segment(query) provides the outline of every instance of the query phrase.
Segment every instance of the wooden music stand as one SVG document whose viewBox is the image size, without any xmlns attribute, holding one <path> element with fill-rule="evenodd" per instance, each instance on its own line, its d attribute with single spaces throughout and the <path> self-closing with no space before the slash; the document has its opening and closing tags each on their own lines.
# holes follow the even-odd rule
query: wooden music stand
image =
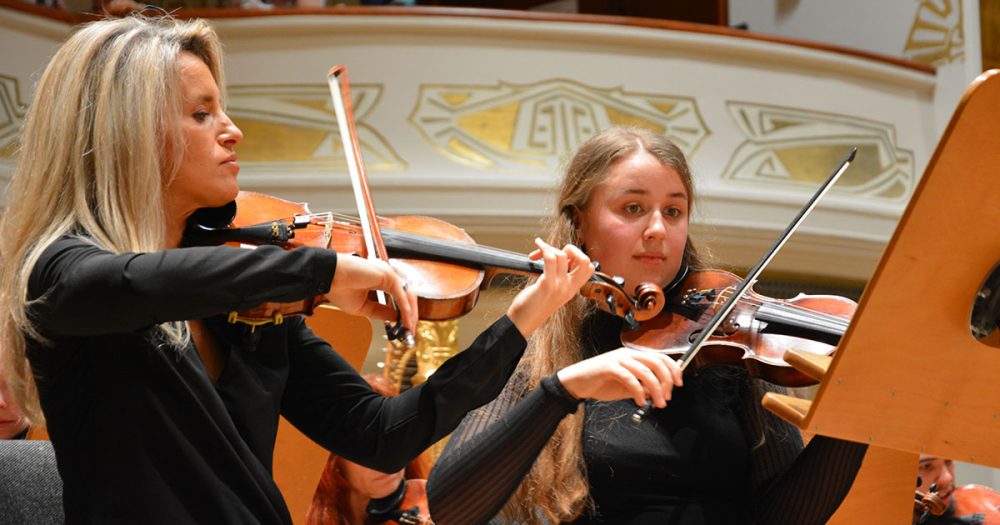
<svg viewBox="0 0 1000 525">
<path fill-rule="evenodd" d="M 983 302 L 1000 290 L 980 291 L 1000 259 L 1000 71 L 994 69 L 978 77 L 966 91 L 864 293 L 851 324 L 832 359 L 791 353 L 785 359 L 813 372 L 822 382 L 813 402 L 772 394 L 764 398 L 764 406 L 806 431 L 871 444 L 865 465 L 876 463 L 893 465 L 886 472 L 905 482 L 904 487 L 889 490 L 907 512 L 888 521 L 872 520 L 871 512 L 879 506 L 868 507 L 864 523 L 907 523 L 916 479 L 917 454 L 927 454 L 1000 468 L 1000 399 L 1000 350 L 996 331 L 982 340 L 975 338 L 969 321 L 979 293 Z M 864 465 L 855 484 L 855 490 L 866 476 Z M 882 484 L 900 482 L 882 478 Z"/>
</svg>

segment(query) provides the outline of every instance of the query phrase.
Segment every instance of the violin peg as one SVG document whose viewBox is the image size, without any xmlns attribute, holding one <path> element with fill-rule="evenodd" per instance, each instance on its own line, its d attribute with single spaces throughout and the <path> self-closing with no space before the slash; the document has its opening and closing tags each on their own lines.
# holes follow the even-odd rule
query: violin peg
<svg viewBox="0 0 1000 525">
<path fill-rule="evenodd" d="M 605 301 L 610 313 L 613 315 L 618 316 L 618 310 L 616 300 L 613 294 L 609 294 L 606 296 Z"/>
<path fill-rule="evenodd" d="M 640 324 L 636 320 L 633 311 L 629 311 L 622 317 L 627 325 L 629 330 L 634 330 L 639 328 Z"/>
</svg>

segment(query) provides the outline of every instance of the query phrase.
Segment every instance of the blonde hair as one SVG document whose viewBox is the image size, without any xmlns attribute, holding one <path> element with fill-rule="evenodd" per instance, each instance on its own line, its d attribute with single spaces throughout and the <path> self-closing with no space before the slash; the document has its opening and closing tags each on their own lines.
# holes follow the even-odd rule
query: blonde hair
<svg viewBox="0 0 1000 525">
<path fill-rule="evenodd" d="M 568 243 L 579 245 L 577 234 L 577 214 L 588 207 L 590 196 L 616 163 L 640 151 L 648 152 L 663 164 L 676 169 L 693 205 L 694 191 L 691 174 L 683 154 L 670 140 L 645 129 L 626 127 L 612 127 L 600 133 L 581 145 L 566 169 L 559 189 L 556 213 L 546 223 L 546 241 L 555 246 L 563 246 Z M 543 517 L 554 524 L 578 517 L 591 503 L 582 448 L 583 409 L 562 421 L 503 511 L 504 516 L 523 522 L 534 523 Z M 559 310 L 533 336 L 518 372 L 524 378 L 526 387 L 539 384 L 542 378 L 585 358 L 579 337 L 585 319 L 596 310 L 585 299 L 577 298 Z M 693 268 L 700 268 L 703 262 L 689 237 L 682 261 Z"/>
<path fill-rule="evenodd" d="M 8 206 L 1 224 L 5 233 L 0 243 L 0 300 L 5 315 L 0 326 L 0 349 L 13 396 L 33 423 L 43 421 L 33 377 L 25 357 L 27 337 L 45 342 L 28 315 L 27 289 L 29 277 L 42 252 L 55 240 L 67 234 L 77 235 L 112 253 L 155 251 L 165 247 L 166 221 L 163 205 L 163 189 L 171 183 L 185 152 L 180 146 L 166 159 L 163 144 L 185 144 L 179 124 L 181 108 L 178 57 L 183 50 L 202 58 L 221 89 L 223 85 L 221 45 L 215 32 L 206 22 L 132 16 L 126 18 L 93 22 L 82 26 L 57 52 L 42 74 L 22 130 L 18 166 L 7 191 Z M 183 322 L 161 325 L 161 334 L 174 345 L 184 344 L 189 336 Z"/>
</svg>

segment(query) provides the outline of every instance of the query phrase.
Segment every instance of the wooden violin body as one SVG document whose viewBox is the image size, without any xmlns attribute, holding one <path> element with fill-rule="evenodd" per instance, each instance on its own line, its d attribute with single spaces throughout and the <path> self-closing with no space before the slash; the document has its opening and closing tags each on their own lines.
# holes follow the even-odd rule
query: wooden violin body
<svg viewBox="0 0 1000 525">
<path fill-rule="evenodd" d="M 401 258 L 400 253 L 407 244 L 437 239 L 473 247 L 475 243 L 465 231 L 449 223 L 430 217 L 403 216 L 392 218 L 379 217 L 379 224 L 388 249 L 394 257 L 388 261 L 416 293 L 421 319 L 441 320 L 459 317 L 469 312 L 475 304 L 487 273 L 481 269 L 427 259 Z M 324 247 L 340 253 L 352 253 L 365 258 L 367 252 L 360 226 L 349 219 L 328 213 L 313 214 L 305 204 L 296 203 L 257 193 L 241 192 L 237 200 L 237 213 L 231 224 L 235 229 L 271 223 L 278 219 L 294 221 L 296 216 L 309 218 L 308 222 L 300 221 L 293 236 L 280 243 L 287 248 L 302 246 Z M 299 304 L 285 303 L 269 303 L 244 313 L 246 317 L 266 319 L 273 316 L 273 312 L 293 312 L 300 309 L 306 313 L 312 312 L 307 301 Z M 323 299 L 315 298 L 313 304 Z"/>
<path fill-rule="evenodd" d="M 1000 525 L 1000 493 L 986 486 L 970 484 L 956 488 L 953 493 L 954 507 L 954 514 L 961 517 L 977 514 L 983 514 L 983 525 Z"/>
<path fill-rule="evenodd" d="M 844 332 L 857 305 L 854 301 L 843 297 L 824 295 L 800 295 L 794 298 L 781 300 L 767 297 L 750 290 L 694 358 L 692 365 L 696 367 L 723 364 L 745 367 L 753 375 L 772 383 L 792 387 L 812 385 L 818 382 L 791 367 L 782 358 L 789 348 L 820 355 L 830 355 Z M 640 329 L 622 332 L 623 344 L 635 348 L 664 352 L 673 355 L 684 354 L 712 316 L 731 288 L 742 281 L 736 275 L 720 270 L 693 271 L 678 287 L 682 292 L 668 300 L 668 306 L 657 316 L 641 324 Z"/>
</svg>

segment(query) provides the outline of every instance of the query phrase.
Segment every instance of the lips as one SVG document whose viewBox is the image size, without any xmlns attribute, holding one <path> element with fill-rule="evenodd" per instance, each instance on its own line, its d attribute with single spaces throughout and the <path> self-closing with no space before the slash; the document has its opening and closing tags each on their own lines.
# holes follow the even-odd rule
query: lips
<svg viewBox="0 0 1000 525">
<path fill-rule="evenodd" d="M 661 264 L 668 258 L 664 255 L 655 253 L 641 253 L 633 256 L 633 258 L 641 262 L 648 264 Z"/>
</svg>

